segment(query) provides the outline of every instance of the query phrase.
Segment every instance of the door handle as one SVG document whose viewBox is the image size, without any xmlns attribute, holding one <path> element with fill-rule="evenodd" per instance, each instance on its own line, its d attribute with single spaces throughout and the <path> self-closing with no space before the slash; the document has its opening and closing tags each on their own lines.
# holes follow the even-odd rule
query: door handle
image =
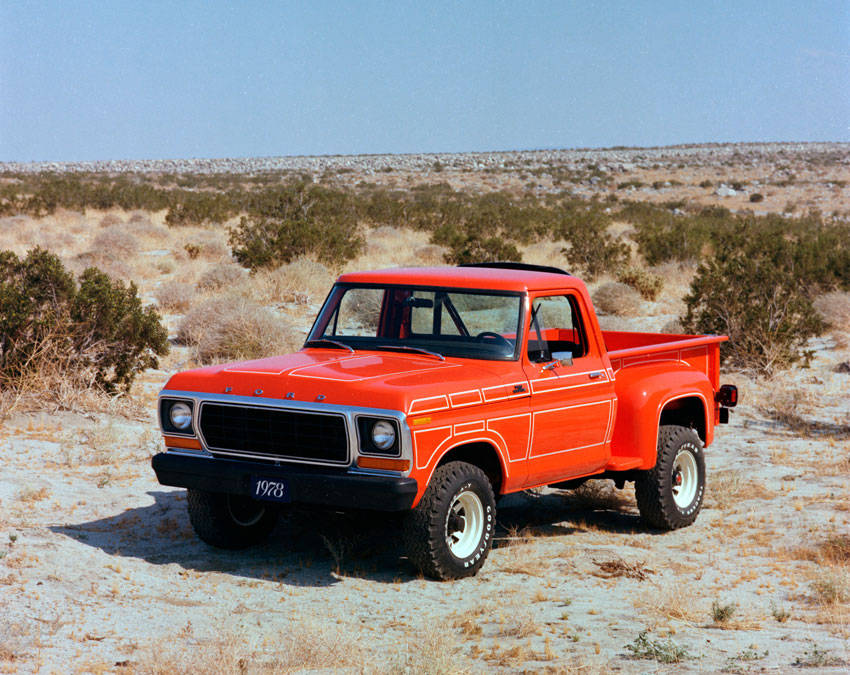
<svg viewBox="0 0 850 675">
<path fill-rule="evenodd" d="M 593 371 L 595 372 L 590 372 L 588 375 L 589 379 L 597 379 L 601 377 L 603 372 L 599 371 Z"/>
</svg>

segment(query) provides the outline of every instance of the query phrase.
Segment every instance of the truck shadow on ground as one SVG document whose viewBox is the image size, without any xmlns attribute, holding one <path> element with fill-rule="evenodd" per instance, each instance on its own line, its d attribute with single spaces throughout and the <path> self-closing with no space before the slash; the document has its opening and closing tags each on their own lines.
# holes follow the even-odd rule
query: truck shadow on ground
<svg viewBox="0 0 850 675">
<path fill-rule="evenodd" d="M 358 577 L 386 583 L 404 583 L 422 578 L 403 555 L 401 540 L 402 516 L 382 513 L 347 513 L 294 509 L 282 517 L 266 543 L 256 547 L 235 551 L 223 551 L 206 545 L 195 536 L 187 515 L 185 491 L 180 490 L 160 490 L 147 493 L 155 500 L 153 504 L 129 509 L 119 514 L 96 520 L 50 527 L 52 531 L 112 555 L 140 559 L 156 565 L 175 565 L 186 570 L 212 572 L 297 586 L 326 587 L 339 582 L 342 577 Z M 578 508 L 560 494 L 534 495 L 519 494 L 506 497 L 500 503 L 495 548 L 510 545 L 513 534 L 522 530 L 534 537 L 554 537 L 577 534 L 590 529 L 624 533 L 642 532 L 636 516 L 625 511 L 605 509 L 593 504 L 588 508 Z"/>
</svg>

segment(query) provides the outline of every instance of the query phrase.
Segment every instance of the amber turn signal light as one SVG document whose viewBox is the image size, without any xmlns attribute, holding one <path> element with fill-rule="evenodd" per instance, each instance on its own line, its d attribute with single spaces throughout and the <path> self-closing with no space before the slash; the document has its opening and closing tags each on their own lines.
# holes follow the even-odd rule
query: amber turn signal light
<svg viewBox="0 0 850 675">
<path fill-rule="evenodd" d="M 189 438 L 169 436 L 163 436 L 164 444 L 169 448 L 180 448 L 201 450 L 201 445 L 199 440 L 195 438 Z"/>
<path fill-rule="evenodd" d="M 357 467 L 364 468 L 397 471 L 403 472 L 408 470 L 411 461 L 407 459 L 394 459 L 371 457 L 364 457 L 362 456 L 357 459 Z"/>
</svg>

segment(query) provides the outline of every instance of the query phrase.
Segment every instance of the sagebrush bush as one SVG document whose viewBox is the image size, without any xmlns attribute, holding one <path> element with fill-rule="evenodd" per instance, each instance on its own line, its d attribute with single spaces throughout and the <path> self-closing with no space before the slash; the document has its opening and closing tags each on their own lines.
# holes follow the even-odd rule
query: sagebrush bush
<svg viewBox="0 0 850 675">
<path fill-rule="evenodd" d="M 68 378 L 76 378 L 109 392 L 127 389 L 139 372 L 158 364 L 157 357 L 168 352 L 167 333 L 153 307 L 143 308 L 135 285 L 113 280 L 96 268 L 87 268 L 76 282 L 57 256 L 36 247 L 22 261 L 11 251 L 0 252 L 0 379 L 5 387 L 15 388 L 21 381 L 48 366 L 65 372 Z"/>
<path fill-rule="evenodd" d="M 552 238 L 565 240 L 570 244 L 561 251 L 569 265 L 569 272 L 580 274 L 588 281 L 592 281 L 605 272 L 616 273 L 628 260 L 629 248 L 620 238 L 611 234 L 607 229 L 611 223 L 610 217 L 595 206 L 587 209 L 563 205 L 557 216 L 558 220 L 551 229 Z"/>
<path fill-rule="evenodd" d="M 596 309 L 607 314 L 622 316 L 628 316 L 636 314 L 640 308 L 641 300 L 639 293 L 630 286 L 619 282 L 608 282 L 600 286 L 591 296 Z"/>
<path fill-rule="evenodd" d="M 803 355 L 801 351 L 809 338 L 823 331 L 825 324 L 813 307 L 804 282 L 795 266 L 796 247 L 794 242 L 782 237 L 768 236 L 753 237 L 738 235 L 719 246 L 716 254 L 700 265 L 686 300 L 687 312 L 682 322 L 687 330 L 700 333 L 729 335 L 729 341 L 721 344 L 721 357 L 732 366 L 769 375 L 798 361 Z"/>
<path fill-rule="evenodd" d="M 637 290 L 641 297 L 647 300 L 655 301 L 663 288 L 664 282 L 662 277 L 638 266 L 632 265 L 621 270 L 617 275 L 617 280 Z"/>
<path fill-rule="evenodd" d="M 199 363 L 209 363 L 260 358 L 293 351 L 301 347 L 304 339 L 284 320 L 268 309 L 260 306 L 246 298 L 235 295 L 213 297 L 194 306 L 185 316 L 178 327 L 178 341 L 194 347 L 194 355 Z"/>
<path fill-rule="evenodd" d="M 448 249 L 443 255 L 446 263 L 455 265 L 467 263 L 473 263 L 503 261 L 521 261 L 522 257 L 520 252 L 514 244 L 491 232 L 482 227 L 475 227 L 463 228 L 446 223 L 434 233 L 433 240 L 436 245 L 444 246 Z"/>
<path fill-rule="evenodd" d="M 302 182 L 257 194 L 250 204 L 252 216 L 241 218 L 238 226 L 230 230 L 230 241 L 235 259 L 247 268 L 254 269 L 280 266 L 302 256 L 312 256 L 324 263 L 338 266 L 357 255 L 363 244 L 363 237 L 359 232 L 353 202 L 346 193 Z"/>
</svg>

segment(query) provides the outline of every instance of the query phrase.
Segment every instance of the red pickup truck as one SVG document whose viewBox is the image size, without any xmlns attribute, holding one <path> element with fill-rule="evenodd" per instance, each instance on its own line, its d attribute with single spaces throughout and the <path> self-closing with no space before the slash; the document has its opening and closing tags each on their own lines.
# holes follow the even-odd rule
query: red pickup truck
<svg viewBox="0 0 850 675">
<path fill-rule="evenodd" d="M 702 505 L 705 486 L 704 448 L 712 442 L 716 423 L 725 422 L 738 397 L 734 385 L 718 386 L 719 345 L 726 337 L 601 331 L 585 284 L 556 268 L 508 263 L 447 268 L 409 268 L 345 274 L 334 284 L 301 350 L 295 354 L 197 369 L 173 375 L 160 394 L 157 409 L 166 449 L 152 459 L 160 483 L 188 488 L 188 515 L 200 539 L 216 547 L 239 548 L 258 543 L 270 534 L 280 510 L 290 504 L 405 512 L 403 537 L 409 559 L 424 573 L 440 580 L 470 576 L 479 571 L 492 545 L 498 496 L 537 486 L 575 487 L 588 478 L 612 478 L 618 487 L 633 480 L 641 518 L 652 528 L 671 529 L 692 524 Z"/>
</svg>

